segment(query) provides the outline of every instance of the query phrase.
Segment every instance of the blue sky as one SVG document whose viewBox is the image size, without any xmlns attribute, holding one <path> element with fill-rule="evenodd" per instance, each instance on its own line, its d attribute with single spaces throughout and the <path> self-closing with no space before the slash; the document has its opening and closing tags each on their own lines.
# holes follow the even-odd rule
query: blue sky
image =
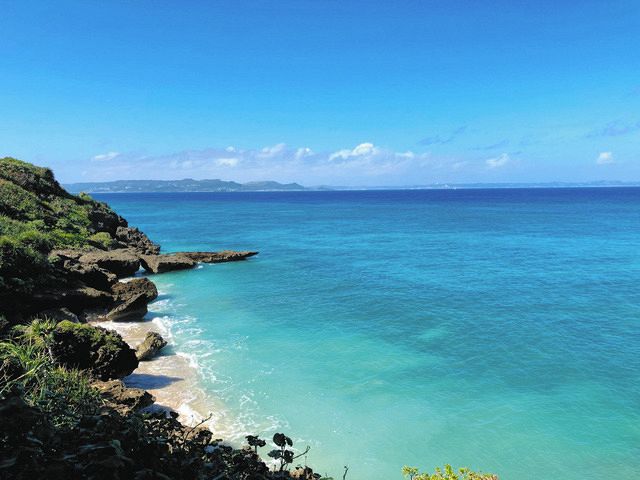
<svg viewBox="0 0 640 480">
<path fill-rule="evenodd" d="M 52 167 L 63 182 L 131 178 L 219 178 L 243 181 L 270 179 L 316 185 L 396 185 L 447 182 L 535 182 L 539 181 L 640 180 L 640 1 L 395 1 L 391 2 L 353 1 L 108 1 L 0 1 L 0 153 Z"/>
</svg>

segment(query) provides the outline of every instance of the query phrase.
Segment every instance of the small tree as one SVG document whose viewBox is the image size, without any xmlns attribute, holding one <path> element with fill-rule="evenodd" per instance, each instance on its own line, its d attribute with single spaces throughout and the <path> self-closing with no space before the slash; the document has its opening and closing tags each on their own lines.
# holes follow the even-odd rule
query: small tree
<svg viewBox="0 0 640 480">
<path fill-rule="evenodd" d="M 269 452 L 268 455 L 273 458 L 280 461 L 280 466 L 279 471 L 282 472 L 286 466 L 292 463 L 294 459 L 294 452 L 286 447 L 294 445 L 291 439 L 282 433 L 276 433 L 273 437 L 273 443 L 280 449 L 275 449 Z"/>
<path fill-rule="evenodd" d="M 257 451 L 259 447 L 263 447 L 266 445 L 266 441 L 262 439 L 258 438 L 260 436 L 248 435 L 245 437 L 249 446 L 254 448 L 255 453 L 257 454 Z"/>
</svg>

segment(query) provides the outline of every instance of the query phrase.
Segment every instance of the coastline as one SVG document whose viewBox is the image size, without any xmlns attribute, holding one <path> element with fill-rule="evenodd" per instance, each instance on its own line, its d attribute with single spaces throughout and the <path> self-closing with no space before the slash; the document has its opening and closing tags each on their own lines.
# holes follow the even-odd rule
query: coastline
<svg viewBox="0 0 640 480">
<path fill-rule="evenodd" d="M 202 387 L 197 358 L 178 350 L 168 317 L 161 312 L 153 311 L 153 305 L 163 301 L 157 299 L 149 304 L 150 309 L 147 315 L 139 320 L 115 321 L 96 318 L 89 320 L 90 324 L 117 332 L 128 345 L 135 350 L 149 332 L 158 332 L 167 342 L 167 346 L 162 349 L 152 359 L 141 361 L 133 373 L 121 380 L 127 387 L 143 389 L 155 397 L 155 402 L 145 410 L 174 412 L 178 413 L 178 421 L 188 427 L 200 425 L 210 430 L 216 438 L 223 438 L 227 444 L 238 448 L 243 444 L 245 436 L 252 433 L 234 419 L 228 406 L 222 403 L 220 399 L 206 392 Z M 136 277 L 130 277 L 119 280 L 124 283 Z"/>
<path fill-rule="evenodd" d="M 153 395 L 157 401 L 149 409 L 155 410 L 159 409 L 173 411 L 179 414 L 178 420 L 185 425 L 194 426 L 211 416 L 203 424 L 216 433 L 220 431 L 220 419 L 225 416 L 224 409 L 205 393 L 198 385 L 198 371 L 193 359 L 176 351 L 170 329 L 160 316 L 138 321 L 121 321 L 95 320 L 91 324 L 115 331 L 134 349 L 142 342 L 148 332 L 156 331 L 169 343 L 157 356 L 149 360 L 141 361 L 137 369 L 123 380 L 126 386 L 144 389 Z"/>
</svg>

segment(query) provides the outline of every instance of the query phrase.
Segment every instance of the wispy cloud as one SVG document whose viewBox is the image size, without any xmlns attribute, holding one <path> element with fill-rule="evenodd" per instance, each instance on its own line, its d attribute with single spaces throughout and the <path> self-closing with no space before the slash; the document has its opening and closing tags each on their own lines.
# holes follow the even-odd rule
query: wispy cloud
<svg viewBox="0 0 640 480">
<path fill-rule="evenodd" d="M 504 140 L 491 144 L 487 145 L 474 147 L 473 150 L 476 150 L 483 151 L 501 149 L 509 145 L 509 140 L 505 139 Z"/>
<path fill-rule="evenodd" d="M 614 159 L 613 154 L 612 152 L 601 152 L 598 156 L 596 160 L 596 164 L 601 165 L 606 165 L 614 163 Z"/>
<path fill-rule="evenodd" d="M 394 185 L 423 184 L 456 181 L 482 181 L 489 172 L 515 162 L 508 152 L 491 158 L 472 156 L 451 156 L 435 155 L 431 152 L 397 151 L 367 141 L 350 147 L 326 151 L 316 151 L 307 146 L 291 147 L 283 143 L 252 149 L 246 149 L 234 146 L 181 151 L 163 155 L 143 155 L 133 152 L 111 155 L 109 161 L 90 161 L 82 175 L 86 181 L 101 181 L 123 179 L 149 179 L 168 180 L 184 178 L 219 178 L 243 182 L 258 180 L 274 180 L 284 182 L 297 182 L 307 185 Z"/>
<path fill-rule="evenodd" d="M 587 134 L 587 138 L 610 137 L 625 135 L 640 131 L 640 121 L 634 122 L 613 121 L 600 128 L 593 130 Z"/>
<path fill-rule="evenodd" d="M 503 167 L 508 164 L 511 160 L 507 153 L 503 153 L 496 157 L 490 158 L 484 161 L 488 169 L 494 169 Z"/>
<path fill-rule="evenodd" d="M 449 143 L 453 141 L 467 130 L 467 126 L 460 126 L 447 135 L 441 135 L 439 134 L 431 136 L 426 137 L 420 140 L 418 144 L 426 146 L 435 145 L 440 145 Z"/>
<path fill-rule="evenodd" d="M 94 161 L 99 161 L 97 162 L 104 161 L 108 161 L 113 159 L 119 156 L 121 154 L 118 152 L 113 151 L 107 153 L 95 155 L 92 159 Z"/>
<path fill-rule="evenodd" d="M 441 168 L 441 162 L 433 159 L 430 153 L 396 152 L 365 141 L 353 147 L 326 152 L 316 152 L 309 147 L 291 148 L 282 143 L 257 149 L 244 149 L 233 146 L 200 150 L 189 150 L 166 155 L 146 156 L 133 153 L 120 153 L 112 152 L 98 156 L 97 160 L 111 160 L 94 162 L 84 175 L 85 179 L 127 179 L 142 178 L 171 179 L 188 177 L 197 178 L 230 178 L 240 181 L 271 179 L 283 181 L 304 181 L 311 184 L 329 183 L 358 184 L 358 180 L 379 178 L 375 182 L 384 183 L 390 177 L 410 176 L 409 172 L 426 173 L 425 168 Z"/>
</svg>

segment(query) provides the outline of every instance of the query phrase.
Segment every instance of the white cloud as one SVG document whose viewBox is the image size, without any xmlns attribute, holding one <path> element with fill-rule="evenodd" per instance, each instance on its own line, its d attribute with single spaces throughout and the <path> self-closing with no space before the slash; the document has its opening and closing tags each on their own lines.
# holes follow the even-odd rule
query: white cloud
<svg viewBox="0 0 640 480">
<path fill-rule="evenodd" d="M 113 159 L 119 156 L 121 154 L 118 152 L 113 151 L 104 154 L 100 154 L 93 157 L 92 160 L 95 161 L 108 161 Z"/>
<path fill-rule="evenodd" d="M 349 158 L 358 157 L 368 156 L 375 155 L 381 151 L 371 143 L 366 142 L 358 145 L 351 150 L 347 149 L 343 149 L 332 153 L 329 157 L 329 161 L 338 160 L 336 159 L 348 160 Z"/>
<path fill-rule="evenodd" d="M 310 148 L 306 147 L 302 148 L 297 149 L 295 154 L 295 158 L 299 160 L 300 159 L 313 155 L 314 153 Z"/>
<path fill-rule="evenodd" d="M 215 160 L 215 164 L 218 166 L 222 166 L 233 167 L 237 166 L 239 161 L 238 158 L 220 158 Z"/>
<path fill-rule="evenodd" d="M 410 151 L 398 152 L 378 146 L 370 142 L 362 142 L 353 147 L 331 151 L 317 152 L 308 147 L 291 148 L 282 143 L 254 149 L 244 149 L 237 147 L 210 148 L 201 150 L 188 150 L 157 156 L 142 156 L 135 152 L 115 154 L 109 162 L 92 162 L 87 174 L 87 180 L 146 179 L 209 178 L 219 178 L 243 182 L 257 180 L 274 180 L 284 182 L 298 182 L 308 185 L 361 185 L 366 184 L 385 185 L 395 185 L 438 182 L 452 171 L 452 164 L 462 159 L 435 158 L 429 153 L 418 153 Z"/>
<path fill-rule="evenodd" d="M 605 165 L 614 163 L 613 153 L 611 152 L 601 152 L 598 156 L 595 162 L 599 165 Z"/>
<path fill-rule="evenodd" d="M 264 158 L 272 158 L 283 152 L 285 150 L 286 146 L 284 143 L 280 143 L 273 146 L 265 147 L 261 150 L 260 156 Z"/>
<path fill-rule="evenodd" d="M 511 159 L 507 153 L 503 153 L 497 157 L 487 159 L 485 162 L 488 168 L 493 169 L 502 167 L 509 163 Z"/>
</svg>

